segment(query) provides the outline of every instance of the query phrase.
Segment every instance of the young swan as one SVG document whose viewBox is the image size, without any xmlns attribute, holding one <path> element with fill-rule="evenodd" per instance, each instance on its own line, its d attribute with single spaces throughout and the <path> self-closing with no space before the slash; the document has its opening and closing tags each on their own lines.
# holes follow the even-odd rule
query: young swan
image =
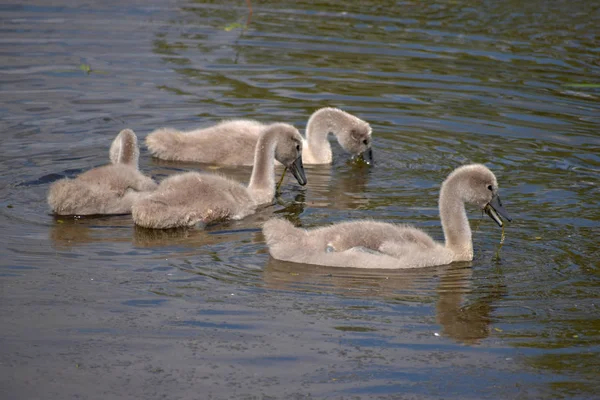
<svg viewBox="0 0 600 400">
<path fill-rule="evenodd" d="M 232 120 L 223 122 L 211 127 L 184 132 L 169 128 L 157 129 L 146 137 L 146 144 L 151 153 L 156 157 L 164 160 L 197 162 L 226 165 L 254 165 L 254 149 L 260 134 L 267 125 L 251 120 Z M 372 163 L 371 136 L 371 128 L 368 123 L 350 114 L 335 108 L 322 108 L 313 113 L 308 121 L 302 155 L 304 164 L 328 164 L 332 162 L 332 151 L 327 137 L 329 133 L 334 134 L 345 151 L 353 155 L 361 155 L 366 162 Z"/>
<path fill-rule="evenodd" d="M 424 267 L 449 264 L 455 261 L 468 261 L 473 259 L 473 248 L 470 228 L 465 209 L 464 203 L 474 204 L 483 209 L 499 226 L 503 224 L 501 217 L 511 220 L 501 204 L 496 178 L 488 168 L 480 164 L 461 166 L 453 171 L 442 184 L 439 199 L 440 215 L 445 237 L 445 244 L 437 243 L 427 233 L 408 225 L 400 225 L 364 220 L 352 222 L 344 222 L 325 227 L 308 230 L 296 228 L 289 222 L 281 219 L 272 219 L 264 224 L 263 231 L 271 255 L 277 259 L 295 262 L 340 267 L 391 269 Z"/>
<path fill-rule="evenodd" d="M 83 173 L 74 179 L 65 178 L 53 183 L 50 187 L 47 200 L 53 212 L 59 215 L 129 214 L 134 201 L 146 195 L 150 191 L 156 189 L 157 185 L 152 179 L 144 175 L 138 170 L 139 150 L 135 133 L 130 128 L 121 131 L 112 143 L 109 153 L 111 164 L 92 169 Z"/>
<path fill-rule="evenodd" d="M 166 178 L 152 195 L 135 203 L 132 210 L 134 223 L 142 227 L 161 229 L 180 227 L 190 227 L 200 223 L 206 224 L 225 219 L 241 219 L 255 212 L 258 205 L 272 202 L 275 192 L 274 159 L 289 168 L 299 183 L 304 186 L 306 182 L 302 161 L 302 137 L 296 129 L 288 124 L 279 123 L 270 125 L 262 132 L 255 147 L 254 165 L 249 185 L 246 187 L 237 182 L 218 175 L 192 172 L 176 175 Z"/>
</svg>

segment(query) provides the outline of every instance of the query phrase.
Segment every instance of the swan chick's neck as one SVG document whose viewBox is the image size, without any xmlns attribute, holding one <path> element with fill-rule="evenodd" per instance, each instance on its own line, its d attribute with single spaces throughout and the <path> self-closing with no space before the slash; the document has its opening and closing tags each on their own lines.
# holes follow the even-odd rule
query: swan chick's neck
<svg viewBox="0 0 600 400">
<path fill-rule="evenodd" d="M 275 150 L 278 138 L 269 131 L 262 133 L 256 145 L 253 169 L 248 187 L 248 191 L 256 204 L 263 204 L 271 202 L 275 194 L 275 179 L 274 174 L 275 154 Z"/>
<path fill-rule="evenodd" d="M 452 179 L 444 182 L 441 188 L 439 200 L 439 206 L 440 216 L 445 238 L 445 247 L 453 252 L 454 256 L 454 261 L 469 261 L 473 259 L 473 253 L 472 234 L 466 212 L 464 201 L 461 196 L 460 183 L 457 179 Z"/>
<path fill-rule="evenodd" d="M 112 142 L 109 152 L 109 157 L 112 164 L 124 164 L 134 166 L 137 170 L 139 161 L 139 150 L 137 142 L 137 137 L 131 129 L 123 129 Z"/>
<path fill-rule="evenodd" d="M 330 132 L 336 132 L 336 116 L 343 111 L 333 108 L 323 108 L 312 114 L 308 121 L 305 134 L 306 136 L 305 145 L 303 149 L 303 157 L 309 162 L 329 163 L 332 159 L 332 151 L 331 146 L 327 138 Z"/>
</svg>

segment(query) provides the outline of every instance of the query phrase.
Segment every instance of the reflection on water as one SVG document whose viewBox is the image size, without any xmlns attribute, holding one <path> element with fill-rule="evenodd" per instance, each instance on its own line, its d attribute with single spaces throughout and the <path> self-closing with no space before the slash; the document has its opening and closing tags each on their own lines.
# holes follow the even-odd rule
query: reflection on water
<svg viewBox="0 0 600 400">
<path fill-rule="evenodd" d="M 435 303 L 435 316 L 442 329 L 443 334 L 459 342 L 467 344 L 477 344 L 482 339 L 487 338 L 490 332 L 492 305 L 505 294 L 506 286 L 490 288 L 472 288 L 472 270 L 467 263 L 419 270 L 391 271 L 364 270 L 335 268 L 284 262 L 270 257 L 262 273 L 264 284 L 271 289 L 324 293 L 363 298 L 380 298 L 395 302 L 422 303 Z M 472 293 L 476 293 L 474 300 L 470 299 Z"/>
<path fill-rule="evenodd" d="M 133 232 L 133 242 L 136 247 L 149 247 L 147 248 L 171 246 L 180 247 L 189 247 L 195 249 L 201 248 L 202 246 L 207 245 L 226 242 L 236 238 L 225 235 L 211 234 L 199 229 L 173 228 L 175 229 L 162 230 L 148 229 L 135 226 Z"/>
<path fill-rule="evenodd" d="M 469 268 L 457 268 L 448 271 L 448 273 L 440 277 L 440 284 L 438 288 L 439 295 L 436 305 L 436 318 L 443 328 L 444 333 L 459 341 L 470 344 L 474 344 L 489 336 L 490 332 L 494 307 L 506 293 L 506 286 L 501 283 L 489 285 L 485 287 L 474 287 L 460 285 L 461 282 L 471 282 L 473 270 Z M 465 302 L 466 293 L 475 293 L 469 300 Z"/>
<path fill-rule="evenodd" d="M 271 288 L 284 290 L 315 291 L 325 291 L 342 295 L 386 298 L 391 300 L 406 301 L 413 301 L 415 296 L 423 296 L 423 302 L 433 302 L 433 295 L 429 286 L 433 284 L 432 281 L 440 275 L 442 270 L 449 267 L 429 268 L 418 270 L 396 271 L 362 270 L 353 268 L 335 268 L 286 262 L 269 257 L 263 272 L 263 279 L 266 285 Z"/>
<path fill-rule="evenodd" d="M 334 166 L 305 166 L 306 173 L 310 175 L 310 185 L 307 189 L 309 200 L 308 206 L 314 208 L 330 208 L 340 210 L 350 210 L 365 209 L 369 207 L 369 198 L 365 194 L 369 180 L 369 176 L 372 170 L 369 166 L 348 161 L 348 167 L 338 173 L 333 173 Z"/>
<path fill-rule="evenodd" d="M 98 243 L 107 243 L 130 242 L 131 238 L 128 230 L 122 229 L 129 227 L 131 223 L 130 218 L 121 216 L 111 217 L 86 217 L 54 216 L 54 223 L 51 227 L 49 237 L 54 247 L 58 250 L 68 250 L 75 246 Z"/>
<path fill-rule="evenodd" d="M 104 393 L 118 378 L 97 375 L 98 367 L 127 378 L 134 397 L 185 396 L 200 384 L 230 399 L 263 393 L 276 398 L 375 396 L 487 398 L 491 387 L 506 398 L 594 397 L 600 338 L 597 293 L 599 284 L 600 106 L 598 47 L 600 19 L 595 1 L 410 2 L 313 2 L 289 0 L 255 2 L 250 23 L 245 1 L 99 2 L 61 0 L 50 5 L 34 1 L 0 5 L 1 68 L 0 217 L 3 256 L 0 261 L 2 334 L 1 376 L 10 377 L 8 398 L 35 398 L 34 387 L 55 398 L 70 397 L 62 370 L 88 393 Z M 132 128 L 141 139 L 160 126 L 190 129 L 232 118 L 251 118 L 266 122 L 284 121 L 303 130 L 311 113 L 323 106 L 337 106 L 369 122 L 373 128 L 375 168 L 350 162 L 333 139 L 334 164 L 330 166 L 306 166 L 308 185 L 301 188 L 288 176 L 277 200 L 251 217 L 198 230 L 148 231 L 134 227 L 129 216 L 66 219 L 50 217 L 45 198 L 50 182 L 106 163 L 106 145 L 122 128 Z M 484 162 L 497 174 L 503 201 L 514 220 L 508 227 L 499 259 L 496 255 L 501 231 L 474 209 L 467 209 L 474 229 L 475 260 L 469 264 L 414 271 L 360 272 L 282 263 L 269 259 L 259 227 L 274 215 L 306 228 L 360 218 L 412 224 L 442 240 L 437 208 L 439 184 L 458 164 Z M 152 160 L 142 145 L 141 170 L 157 179 L 186 170 L 220 173 L 247 184 L 251 170 Z M 57 382 L 61 389 L 50 394 L 48 382 Z"/>
</svg>

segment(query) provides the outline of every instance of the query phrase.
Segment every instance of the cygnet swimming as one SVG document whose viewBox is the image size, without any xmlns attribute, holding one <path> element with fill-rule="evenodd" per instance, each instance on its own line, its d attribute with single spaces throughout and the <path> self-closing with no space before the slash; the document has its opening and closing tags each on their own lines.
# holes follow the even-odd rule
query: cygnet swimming
<svg viewBox="0 0 600 400">
<path fill-rule="evenodd" d="M 207 224 L 228 219 L 240 219 L 254 213 L 258 206 L 272 202 L 275 194 L 275 186 L 274 159 L 290 169 L 300 185 L 306 185 L 306 180 L 302 160 L 302 137 L 292 125 L 280 123 L 270 125 L 263 130 L 255 146 L 254 164 L 250 181 L 247 187 L 235 181 L 216 174 L 191 172 L 171 176 L 162 181 L 156 191 L 150 196 L 135 203 L 132 210 L 132 216 L 135 224 L 147 228 L 162 229 L 180 227 L 190 227 L 199 223 Z"/>
<path fill-rule="evenodd" d="M 269 126 L 254 120 L 229 120 L 210 127 L 183 132 L 172 128 L 160 128 L 149 134 L 146 139 L 146 145 L 153 156 L 166 160 L 196 162 L 225 165 L 253 165 L 255 145 L 262 131 Z M 328 164 L 332 162 L 332 149 L 327 138 L 329 134 L 335 135 L 342 148 L 353 156 L 361 155 L 367 163 L 373 163 L 371 129 L 368 123 L 340 109 L 327 107 L 318 110 L 312 114 L 307 124 L 302 156 L 304 164 Z"/>
<path fill-rule="evenodd" d="M 74 179 L 65 178 L 55 182 L 50 187 L 47 200 L 52 212 L 58 215 L 72 215 L 129 214 L 134 201 L 146 195 L 157 187 L 156 182 L 141 173 L 138 168 L 139 152 L 136 134 L 131 129 L 123 129 L 112 143 L 109 153 L 111 164 L 92 169 L 81 174 Z"/>
<path fill-rule="evenodd" d="M 440 216 L 446 243 L 437 243 L 426 233 L 409 225 L 401 225 L 365 220 L 338 223 L 334 225 L 306 230 L 294 227 L 290 222 L 280 219 L 273 219 L 266 222 L 262 228 L 270 253 L 274 258 L 286 261 L 337 267 L 346 267 L 384 269 L 416 268 L 449 264 L 456 261 L 469 261 L 473 259 L 473 247 L 470 227 L 465 208 L 465 203 L 473 204 L 485 211 L 499 226 L 504 225 L 501 217 L 511 220 L 500 201 L 496 177 L 488 168 L 480 164 L 473 164 L 456 168 L 442 184 L 439 199 Z"/>
</svg>

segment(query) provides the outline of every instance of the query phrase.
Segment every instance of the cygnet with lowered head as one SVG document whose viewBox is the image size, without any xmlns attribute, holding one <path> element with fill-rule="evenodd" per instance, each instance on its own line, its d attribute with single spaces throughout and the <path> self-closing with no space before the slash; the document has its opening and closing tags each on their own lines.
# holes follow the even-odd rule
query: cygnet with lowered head
<svg viewBox="0 0 600 400">
<path fill-rule="evenodd" d="M 473 259 L 473 247 L 470 227 L 465 208 L 465 203 L 473 204 L 485 211 L 499 226 L 504 225 L 501 216 L 510 221 L 510 218 L 502 206 L 498 193 L 498 184 L 495 176 L 488 168 L 480 164 L 473 164 L 460 167 L 453 171 L 442 184 L 439 199 L 440 216 L 445 238 L 445 244 L 436 242 L 424 232 L 409 225 L 399 225 L 368 220 L 340 223 L 329 226 L 307 230 L 294 227 L 290 222 L 280 219 L 271 219 L 264 224 L 263 231 L 270 253 L 274 258 L 287 261 L 336 267 L 344 267 L 386 269 L 417 268 L 449 264 L 456 261 L 469 261 Z"/>
<path fill-rule="evenodd" d="M 134 201 L 146 195 L 158 186 L 151 178 L 144 175 L 138 170 L 139 150 L 136 135 L 131 129 L 123 129 L 112 142 L 109 153 L 111 164 L 92 169 L 83 173 L 74 179 L 65 178 L 53 183 L 50 187 L 47 200 L 53 212 L 58 215 L 96 215 L 129 214 Z"/>
<path fill-rule="evenodd" d="M 237 182 L 215 174 L 191 172 L 171 176 L 162 181 L 156 191 L 150 196 L 135 203 L 132 210 L 132 216 L 135 224 L 146 228 L 163 229 L 179 227 L 191 227 L 199 223 L 207 224 L 228 219 L 241 219 L 255 212 L 258 206 L 272 202 L 275 194 L 275 186 L 274 159 L 290 169 L 300 185 L 307 184 L 302 161 L 302 137 L 292 125 L 277 123 L 263 128 L 255 147 L 254 164 L 250 181 L 247 187 Z"/>
<path fill-rule="evenodd" d="M 150 152 L 157 158 L 167 160 L 196 162 L 225 165 L 254 165 L 254 149 L 260 134 L 266 125 L 254 120 L 229 120 L 210 127 L 184 132 L 171 128 L 159 128 L 146 137 L 146 144 Z M 328 164 L 332 162 L 332 148 L 327 138 L 330 133 L 336 136 L 338 141 L 344 150 L 354 156 L 361 155 L 367 163 L 372 163 L 372 148 L 371 128 L 368 123 L 340 109 L 327 107 L 319 109 L 312 114 L 307 124 L 302 156 L 304 164 Z"/>
</svg>

